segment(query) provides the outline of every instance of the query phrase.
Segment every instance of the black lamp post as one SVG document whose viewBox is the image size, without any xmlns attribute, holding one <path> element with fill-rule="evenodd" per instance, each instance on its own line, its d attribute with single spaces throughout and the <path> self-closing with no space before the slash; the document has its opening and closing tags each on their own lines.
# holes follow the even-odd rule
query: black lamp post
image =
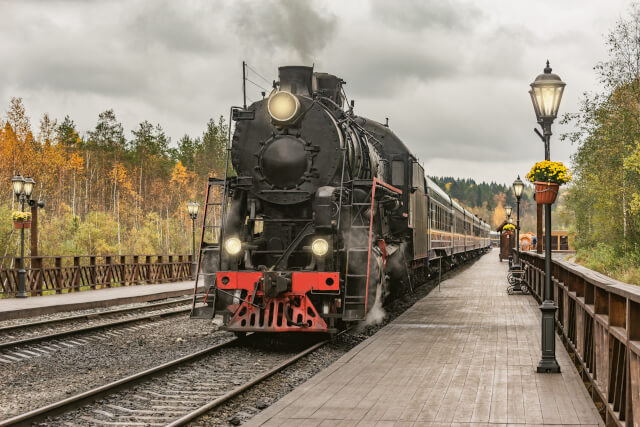
<svg viewBox="0 0 640 427">
<path fill-rule="evenodd" d="M 12 179 L 13 191 L 17 200 L 21 205 L 21 212 L 24 212 L 25 202 L 29 204 L 30 206 L 35 204 L 35 201 L 31 200 L 31 196 L 35 183 L 33 179 L 29 177 L 24 178 L 19 174 Z M 24 298 L 28 296 L 26 290 L 26 273 L 24 259 L 24 225 L 21 229 L 21 246 L 19 267 L 18 274 L 18 287 L 16 297 L 20 298 Z"/>
<path fill-rule="evenodd" d="M 196 202 L 191 201 L 187 203 L 187 208 L 189 215 L 192 220 L 192 278 L 195 279 L 195 277 L 197 266 L 196 254 L 195 231 L 195 221 L 198 215 L 199 206 L 200 205 Z"/>
<path fill-rule="evenodd" d="M 510 233 L 509 236 L 509 240 L 508 238 L 509 245 L 508 258 L 509 266 L 509 270 L 513 269 L 512 268 L 513 262 L 513 256 L 512 251 L 513 243 L 512 238 Z M 508 205 L 506 206 L 505 207 L 505 212 L 507 216 L 507 222 L 512 223 L 511 217 L 512 211 L 513 208 L 509 205 Z"/>
<path fill-rule="evenodd" d="M 519 175 L 512 185 L 514 194 L 517 202 L 516 207 L 516 244 L 518 249 L 516 253 L 516 265 L 519 269 L 520 265 L 519 254 L 520 247 L 519 242 L 520 221 L 519 214 L 519 210 L 520 202 L 523 192 L 524 188 L 524 184 Z"/>
<path fill-rule="evenodd" d="M 545 230 L 544 234 L 545 244 L 545 277 L 543 303 L 540 307 L 542 314 L 541 339 L 542 357 L 537 367 L 537 373 L 560 373 L 560 367 L 555 356 L 555 313 L 557 309 L 553 299 L 551 281 L 551 204 L 544 204 L 544 213 Z M 557 115 L 564 89 L 566 85 L 559 76 L 553 73 L 548 60 L 542 74 L 538 75 L 531 85 L 530 94 L 538 122 L 542 129 L 542 135 L 537 128 L 534 130 L 544 143 L 545 155 L 545 160 L 550 160 L 550 148 L 551 126 Z"/>
</svg>

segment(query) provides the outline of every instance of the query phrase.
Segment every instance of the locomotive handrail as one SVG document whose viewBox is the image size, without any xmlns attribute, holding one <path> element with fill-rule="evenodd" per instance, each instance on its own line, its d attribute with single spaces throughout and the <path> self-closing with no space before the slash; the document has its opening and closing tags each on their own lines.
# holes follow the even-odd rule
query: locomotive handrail
<svg viewBox="0 0 640 427">
<path fill-rule="evenodd" d="M 623 283 L 582 266 L 564 260 L 552 259 L 552 276 L 553 298 L 558 307 L 556 323 L 565 345 L 574 356 L 576 364 L 582 366 L 581 374 L 584 381 L 592 384 L 591 396 L 596 403 L 602 404 L 606 411 L 607 425 L 636 425 L 640 420 L 640 287 Z M 518 251 L 521 260 L 527 267 L 526 280 L 534 296 L 540 301 L 544 284 L 544 256 L 533 252 Z"/>
</svg>

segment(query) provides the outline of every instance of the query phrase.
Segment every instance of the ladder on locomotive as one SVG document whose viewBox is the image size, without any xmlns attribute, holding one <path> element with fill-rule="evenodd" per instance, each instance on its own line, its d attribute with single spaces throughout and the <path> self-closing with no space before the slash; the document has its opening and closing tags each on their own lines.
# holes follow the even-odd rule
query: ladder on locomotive
<svg viewBox="0 0 640 427">
<path fill-rule="evenodd" d="M 343 321 L 354 321 L 365 320 L 368 300 L 367 295 L 367 283 L 369 259 L 372 244 L 370 232 L 373 212 L 367 213 L 367 209 L 371 210 L 374 184 L 369 180 L 353 180 L 351 184 L 350 201 L 349 205 L 351 212 L 349 219 L 349 233 L 346 241 L 345 282 L 344 292 Z M 363 189 L 368 187 L 367 197 L 362 201 L 356 201 L 354 197 L 356 189 Z M 353 266 L 364 266 L 364 269 L 356 270 Z"/>
<path fill-rule="evenodd" d="M 210 295 L 211 291 L 215 292 L 215 283 L 207 285 L 208 279 L 215 280 L 215 273 L 201 271 L 201 266 L 203 258 L 210 252 L 217 253 L 219 261 L 221 251 L 227 200 L 227 178 L 225 175 L 225 179 L 221 179 L 213 177 L 209 177 L 207 187 L 197 262 L 192 306 L 190 317 L 198 319 L 212 319 L 215 314 L 215 295 Z M 204 293 L 198 293 L 198 286 L 201 278 L 205 283 Z M 211 238 L 210 240 L 206 240 L 208 233 Z M 209 224 L 208 221 L 213 221 L 213 224 Z M 216 271 L 219 267 L 219 262 L 216 268 Z"/>
</svg>

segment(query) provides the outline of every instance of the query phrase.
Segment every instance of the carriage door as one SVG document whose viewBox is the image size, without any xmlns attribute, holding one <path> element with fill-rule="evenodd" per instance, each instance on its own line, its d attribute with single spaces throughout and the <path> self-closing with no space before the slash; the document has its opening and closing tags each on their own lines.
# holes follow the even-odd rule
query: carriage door
<svg viewBox="0 0 640 427">
<path fill-rule="evenodd" d="M 427 197 L 425 193 L 425 186 L 424 171 L 421 165 L 414 160 L 411 163 L 412 168 L 411 181 L 409 224 L 413 229 L 413 249 L 414 259 L 420 259 L 428 256 L 428 208 Z"/>
</svg>

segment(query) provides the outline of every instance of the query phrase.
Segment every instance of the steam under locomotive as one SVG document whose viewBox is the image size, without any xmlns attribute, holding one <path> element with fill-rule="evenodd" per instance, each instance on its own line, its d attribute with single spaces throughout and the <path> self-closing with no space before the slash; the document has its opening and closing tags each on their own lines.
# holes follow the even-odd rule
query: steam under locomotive
<svg viewBox="0 0 640 427">
<path fill-rule="evenodd" d="M 489 225 L 461 207 L 432 181 L 424 176 L 424 170 L 404 144 L 387 126 L 355 114 L 352 105 L 345 107 L 344 81 L 335 75 L 314 72 L 312 67 L 288 66 L 279 68 L 279 82 L 268 98 L 254 103 L 247 108 L 232 108 L 232 118 L 237 122 L 230 143 L 230 159 L 237 175 L 209 181 L 201 238 L 197 280 L 204 279 L 205 294 L 194 293 L 192 317 L 207 318 L 222 313 L 225 329 L 239 333 L 253 331 L 276 332 L 334 332 L 348 323 L 366 319 L 374 305 L 406 292 L 435 272 L 478 254 L 489 247 Z"/>
</svg>

